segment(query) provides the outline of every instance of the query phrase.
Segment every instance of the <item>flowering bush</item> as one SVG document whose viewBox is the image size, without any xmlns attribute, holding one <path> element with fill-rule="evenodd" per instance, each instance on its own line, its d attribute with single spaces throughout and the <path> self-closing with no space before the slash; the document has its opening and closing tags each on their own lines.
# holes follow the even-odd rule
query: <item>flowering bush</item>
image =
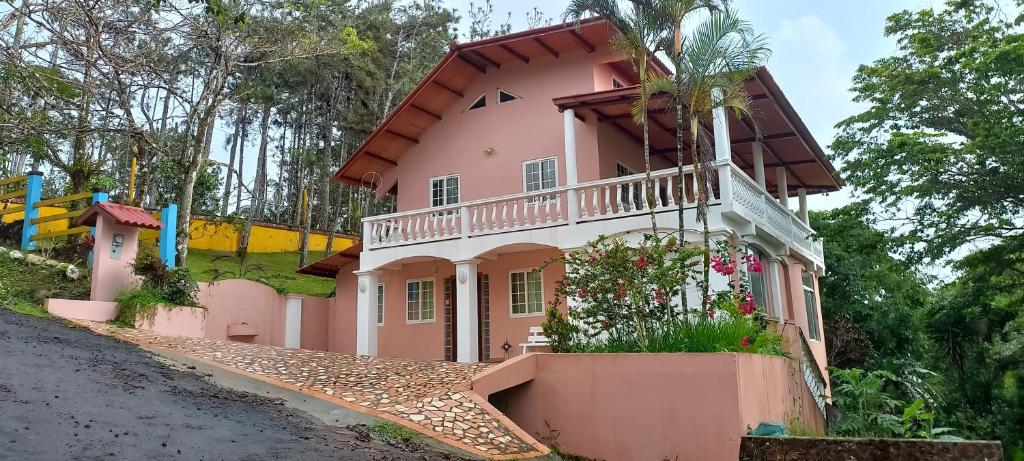
<svg viewBox="0 0 1024 461">
<path fill-rule="evenodd" d="M 601 236 L 583 249 L 552 261 L 565 261 L 566 273 L 556 286 L 556 299 L 550 304 L 543 327 L 556 352 L 749 352 L 778 355 L 783 353 L 781 337 L 767 323 L 755 304 L 753 295 L 746 286 L 730 281 L 727 289 L 711 294 L 706 311 L 685 309 L 681 306 L 699 304 L 686 299 L 684 282 L 701 280 L 697 273 L 701 251 L 682 246 L 674 236 L 662 237 L 649 235 L 637 246 L 629 246 L 622 240 Z M 752 255 L 744 255 L 738 260 L 730 255 L 729 247 L 720 247 L 712 257 L 712 270 L 732 280 L 740 263 L 749 271 L 761 271 L 760 262 Z M 569 300 L 573 301 L 567 316 L 558 307 Z"/>
</svg>

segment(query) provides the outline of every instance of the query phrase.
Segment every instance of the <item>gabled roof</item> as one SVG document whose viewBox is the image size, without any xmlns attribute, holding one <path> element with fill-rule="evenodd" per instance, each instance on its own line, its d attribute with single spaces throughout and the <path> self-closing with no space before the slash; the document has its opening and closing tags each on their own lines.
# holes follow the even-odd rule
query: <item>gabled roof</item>
<svg viewBox="0 0 1024 461">
<path fill-rule="evenodd" d="M 156 219 L 143 209 L 129 206 L 106 202 L 103 202 L 94 204 L 84 211 L 77 219 L 77 224 L 91 227 L 95 227 L 98 216 L 102 213 L 113 219 L 117 224 L 147 229 L 158 230 L 162 227 L 161 222 Z"/>
<path fill-rule="evenodd" d="M 442 114 L 452 104 L 465 96 L 464 91 L 478 76 L 508 63 L 528 63 L 532 60 L 548 57 L 556 58 L 567 52 L 581 50 L 591 53 L 608 44 L 614 30 L 604 18 L 591 18 L 575 23 L 566 23 L 460 44 L 452 42 L 447 53 L 435 67 L 365 140 L 334 175 L 334 180 L 353 185 L 364 185 L 370 182 L 364 175 L 370 171 L 384 172 L 397 165 L 398 158 L 409 148 L 417 144 L 425 131 L 442 119 Z M 651 62 L 657 70 L 667 75 L 669 71 L 659 60 L 652 58 Z"/>
<path fill-rule="evenodd" d="M 775 190 L 776 176 L 773 167 L 783 167 L 787 174 L 787 184 L 790 189 L 805 188 L 810 194 L 838 190 L 843 184 L 832 164 L 766 68 L 760 67 L 746 83 L 746 89 L 752 100 L 752 117 L 737 118 L 733 113 L 728 114 L 733 161 L 753 175 L 752 145 L 760 132 L 768 190 Z M 561 110 L 572 108 L 576 110 L 578 115 L 595 116 L 600 123 L 605 123 L 638 143 L 642 142 L 642 128 L 632 121 L 631 107 L 637 96 L 639 88 L 634 85 L 616 89 L 554 98 L 553 103 Z M 653 95 L 649 110 L 651 150 L 653 154 L 662 155 L 672 164 L 676 164 L 676 116 L 668 94 Z M 683 160 L 689 164 L 692 160 L 688 147 Z M 689 131 L 689 126 L 682 126 L 682 131 Z M 688 146 L 690 137 L 688 133 L 685 137 Z"/>
</svg>

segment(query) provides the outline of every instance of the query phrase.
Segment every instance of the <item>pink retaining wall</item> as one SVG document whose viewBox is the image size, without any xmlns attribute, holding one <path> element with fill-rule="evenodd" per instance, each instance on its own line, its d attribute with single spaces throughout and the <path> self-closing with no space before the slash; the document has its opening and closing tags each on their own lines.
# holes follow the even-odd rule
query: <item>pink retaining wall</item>
<svg viewBox="0 0 1024 461">
<path fill-rule="evenodd" d="M 824 424 L 794 362 L 786 358 L 738 354 L 541 354 L 528 355 L 504 363 L 473 378 L 473 390 L 491 401 L 519 426 L 542 442 L 556 444 L 565 452 L 590 458 L 624 460 L 681 459 L 733 461 L 737 458 L 741 436 L 750 428 L 764 421 L 790 423 L 798 421 L 815 431 L 823 432 Z"/>
<path fill-rule="evenodd" d="M 340 269 L 336 276 L 336 297 L 331 298 L 331 308 L 328 313 L 328 351 L 349 354 L 355 354 L 356 348 L 356 298 L 357 289 L 356 284 L 357 280 L 352 271 L 357 269 L 358 263 L 354 262 Z"/>
<path fill-rule="evenodd" d="M 200 292 L 197 298 L 200 303 L 208 308 L 206 333 L 208 338 L 223 340 L 232 339 L 259 344 L 280 346 L 284 344 L 284 314 L 285 298 L 269 286 L 253 281 L 238 279 L 231 279 L 208 284 L 200 284 Z M 227 338 L 227 326 L 244 323 L 257 328 L 259 334 L 254 337 Z"/>
<path fill-rule="evenodd" d="M 207 309 L 176 306 L 159 306 L 155 316 L 151 321 L 141 320 L 136 321 L 136 328 L 145 329 L 166 336 L 179 336 L 199 338 L 206 337 L 205 321 L 207 316 Z"/>
<path fill-rule="evenodd" d="M 328 324 L 329 310 L 333 304 L 331 298 L 326 298 L 302 295 L 292 295 L 302 299 L 301 329 L 300 346 L 303 349 L 318 350 L 328 350 Z"/>
<path fill-rule="evenodd" d="M 115 318 L 117 311 L 116 303 L 111 301 L 91 301 L 48 298 L 44 302 L 44 309 L 51 314 L 59 317 L 71 319 L 104 322 L 109 321 Z"/>
</svg>

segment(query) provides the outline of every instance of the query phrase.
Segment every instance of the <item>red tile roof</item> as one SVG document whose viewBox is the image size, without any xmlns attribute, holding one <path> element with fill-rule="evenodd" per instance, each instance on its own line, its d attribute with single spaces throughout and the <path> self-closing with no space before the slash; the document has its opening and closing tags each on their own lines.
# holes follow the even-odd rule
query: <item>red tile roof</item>
<svg viewBox="0 0 1024 461">
<path fill-rule="evenodd" d="M 94 204 L 83 212 L 77 219 L 78 225 L 95 226 L 98 214 L 101 212 L 114 219 L 116 223 L 123 225 L 134 227 L 157 230 L 161 228 L 161 222 L 144 210 L 140 208 L 106 202 Z"/>
</svg>

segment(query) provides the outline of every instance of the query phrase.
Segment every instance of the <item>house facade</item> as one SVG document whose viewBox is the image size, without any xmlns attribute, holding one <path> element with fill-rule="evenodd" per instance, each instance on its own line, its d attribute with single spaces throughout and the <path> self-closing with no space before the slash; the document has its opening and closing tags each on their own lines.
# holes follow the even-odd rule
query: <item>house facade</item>
<svg viewBox="0 0 1024 461">
<path fill-rule="evenodd" d="M 605 20 L 597 19 L 542 28 L 453 46 L 438 65 L 365 141 L 334 176 L 337 181 L 371 188 L 377 195 L 395 194 L 397 212 L 364 219 L 361 245 L 308 266 L 301 271 L 337 278 L 337 297 L 329 318 L 328 349 L 368 355 L 469 362 L 503 360 L 519 354 L 531 327 L 539 326 L 565 266 L 555 262 L 538 272 L 533 270 L 603 234 L 638 241 L 650 228 L 642 146 L 642 131 L 631 121 L 630 108 L 639 82 L 629 63 L 608 48 L 613 29 Z M 731 241 L 741 251 L 754 252 L 764 263 L 764 272 L 747 274 L 758 305 L 779 322 L 799 327 L 821 371 L 826 366 L 817 280 L 824 272 L 822 249 L 807 221 L 807 195 L 837 190 L 841 186 L 824 154 L 768 72 L 762 68 L 746 83 L 756 114 L 750 119 L 720 110 L 701 128 L 713 136 L 715 160 L 709 222 L 714 239 Z M 676 171 L 675 117 L 668 97 L 656 96 L 651 105 L 650 141 L 656 219 L 660 232 L 684 229 L 687 241 L 700 242 L 690 154 L 687 150 L 683 177 Z M 684 222 L 678 222 L 678 204 L 685 204 Z M 652 59 L 655 70 L 669 74 L 662 64 Z M 682 197 L 676 192 L 680 181 L 684 184 Z"/>
</svg>

